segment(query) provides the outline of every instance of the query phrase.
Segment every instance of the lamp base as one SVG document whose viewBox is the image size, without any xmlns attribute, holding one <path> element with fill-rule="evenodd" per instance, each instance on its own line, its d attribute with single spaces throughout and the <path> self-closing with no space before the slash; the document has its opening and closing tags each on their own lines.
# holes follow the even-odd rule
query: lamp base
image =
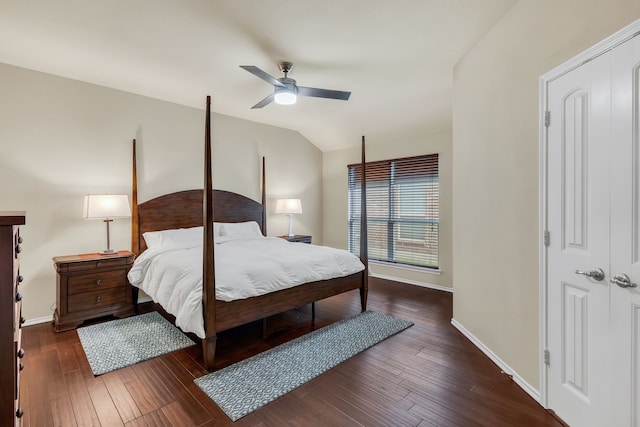
<svg viewBox="0 0 640 427">
<path fill-rule="evenodd" d="M 295 236 L 295 235 L 292 230 L 292 214 L 290 213 L 288 214 L 289 220 L 289 230 L 288 235 L 290 238 Z"/>
<path fill-rule="evenodd" d="M 110 241 L 110 231 L 109 224 L 114 220 L 107 218 L 104 221 L 106 225 L 107 237 L 107 249 L 106 249 L 99 253 L 102 255 L 110 255 L 115 253 L 117 252 L 112 249 L 111 250 Z"/>
</svg>

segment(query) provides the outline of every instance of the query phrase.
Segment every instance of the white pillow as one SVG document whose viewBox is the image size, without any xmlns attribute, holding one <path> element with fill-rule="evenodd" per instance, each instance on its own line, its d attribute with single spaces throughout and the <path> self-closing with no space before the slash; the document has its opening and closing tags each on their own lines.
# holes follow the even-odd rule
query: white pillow
<svg viewBox="0 0 640 427">
<path fill-rule="evenodd" d="M 222 223 L 220 227 L 220 235 L 228 240 L 229 238 L 242 239 L 248 239 L 264 237 L 257 222 L 253 221 L 248 222 L 234 223 Z"/>
<path fill-rule="evenodd" d="M 173 244 L 190 244 L 201 245 L 203 241 L 203 229 L 202 225 L 197 227 L 185 228 L 164 230 L 151 232 L 146 232 L 142 234 L 148 248 L 165 246 Z M 214 237 L 220 236 L 220 230 L 223 223 L 214 222 Z"/>
<path fill-rule="evenodd" d="M 143 237 L 148 248 L 152 248 L 178 244 L 187 244 L 202 245 L 203 239 L 203 226 L 198 227 L 173 229 L 150 232 L 143 233 Z"/>
</svg>

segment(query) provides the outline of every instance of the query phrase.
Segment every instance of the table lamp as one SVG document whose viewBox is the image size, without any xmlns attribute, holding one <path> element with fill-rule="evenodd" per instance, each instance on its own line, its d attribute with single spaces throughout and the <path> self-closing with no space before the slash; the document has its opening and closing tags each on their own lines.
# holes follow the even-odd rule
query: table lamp
<svg viewBox="0 0 640 427">
<path fill-rule="evenodd" d="M 292 214 L 302 214 L 302 208 L 300 199 L 278 199 L 276 205 L 276 213 L 281 214 L 289 214 L 289 238 L 294 236 L 292 229 Z"/>
<path fill-rule="evenodd" d="M 84 200 L 84 205 L 83 218 L 88 219 L 101 219 L 106 223 L 107 235 L 107 249 L 101 252 L 102 255 L 108 255 L 116 252 L 110 248 L 110 234 L 109 223 L 118 218 L 129 218 L 131 214 L 129 202 L 127 195 L 113 195 L 103 194 L 101 195 L 85 195 Z"/>
</svg>

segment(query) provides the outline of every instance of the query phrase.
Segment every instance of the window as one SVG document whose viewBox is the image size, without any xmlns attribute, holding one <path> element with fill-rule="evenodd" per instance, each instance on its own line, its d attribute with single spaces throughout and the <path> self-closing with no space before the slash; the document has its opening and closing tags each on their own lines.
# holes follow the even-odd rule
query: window
<svg viewBox="0 0 640 427">
<path fill-rule="evenodd" d="M 438 265 L 439 203 L 438 154 L 368 163 L 366 165 L 367 197 L 368 246 L 370 259 L 408 265 L 437 269 Z M 348 165 L 348 201 L 349 205 L 348 248 L 351 252 L 358 254 L 360 243 L 360 212 L 361 164 Z"/>
</svg>

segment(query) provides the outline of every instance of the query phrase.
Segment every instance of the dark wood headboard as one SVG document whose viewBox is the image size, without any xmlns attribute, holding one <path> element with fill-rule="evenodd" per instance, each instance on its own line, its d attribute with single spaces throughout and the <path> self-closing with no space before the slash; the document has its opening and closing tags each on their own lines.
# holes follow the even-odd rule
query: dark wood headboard
<svg viewBox="0 0 640 427">
<path fill-rule="evenodd" d="M 199 226 L 203 225 L 203 190 L 186 190 L 157 197 L 138 205 L 137 213 L 138 217 L 138 236 L 139 248 L 131 248 L 138 255 L 146 249 L 146 245 L 142 235 L 146 232 Z M 235 222 L 256 221 L 264 235 L 265 230 L 264 217 L 264 206 L 260 203 L 242 195 L 222 190 L 214 190 L 214 222 Z"/>
</svg>

